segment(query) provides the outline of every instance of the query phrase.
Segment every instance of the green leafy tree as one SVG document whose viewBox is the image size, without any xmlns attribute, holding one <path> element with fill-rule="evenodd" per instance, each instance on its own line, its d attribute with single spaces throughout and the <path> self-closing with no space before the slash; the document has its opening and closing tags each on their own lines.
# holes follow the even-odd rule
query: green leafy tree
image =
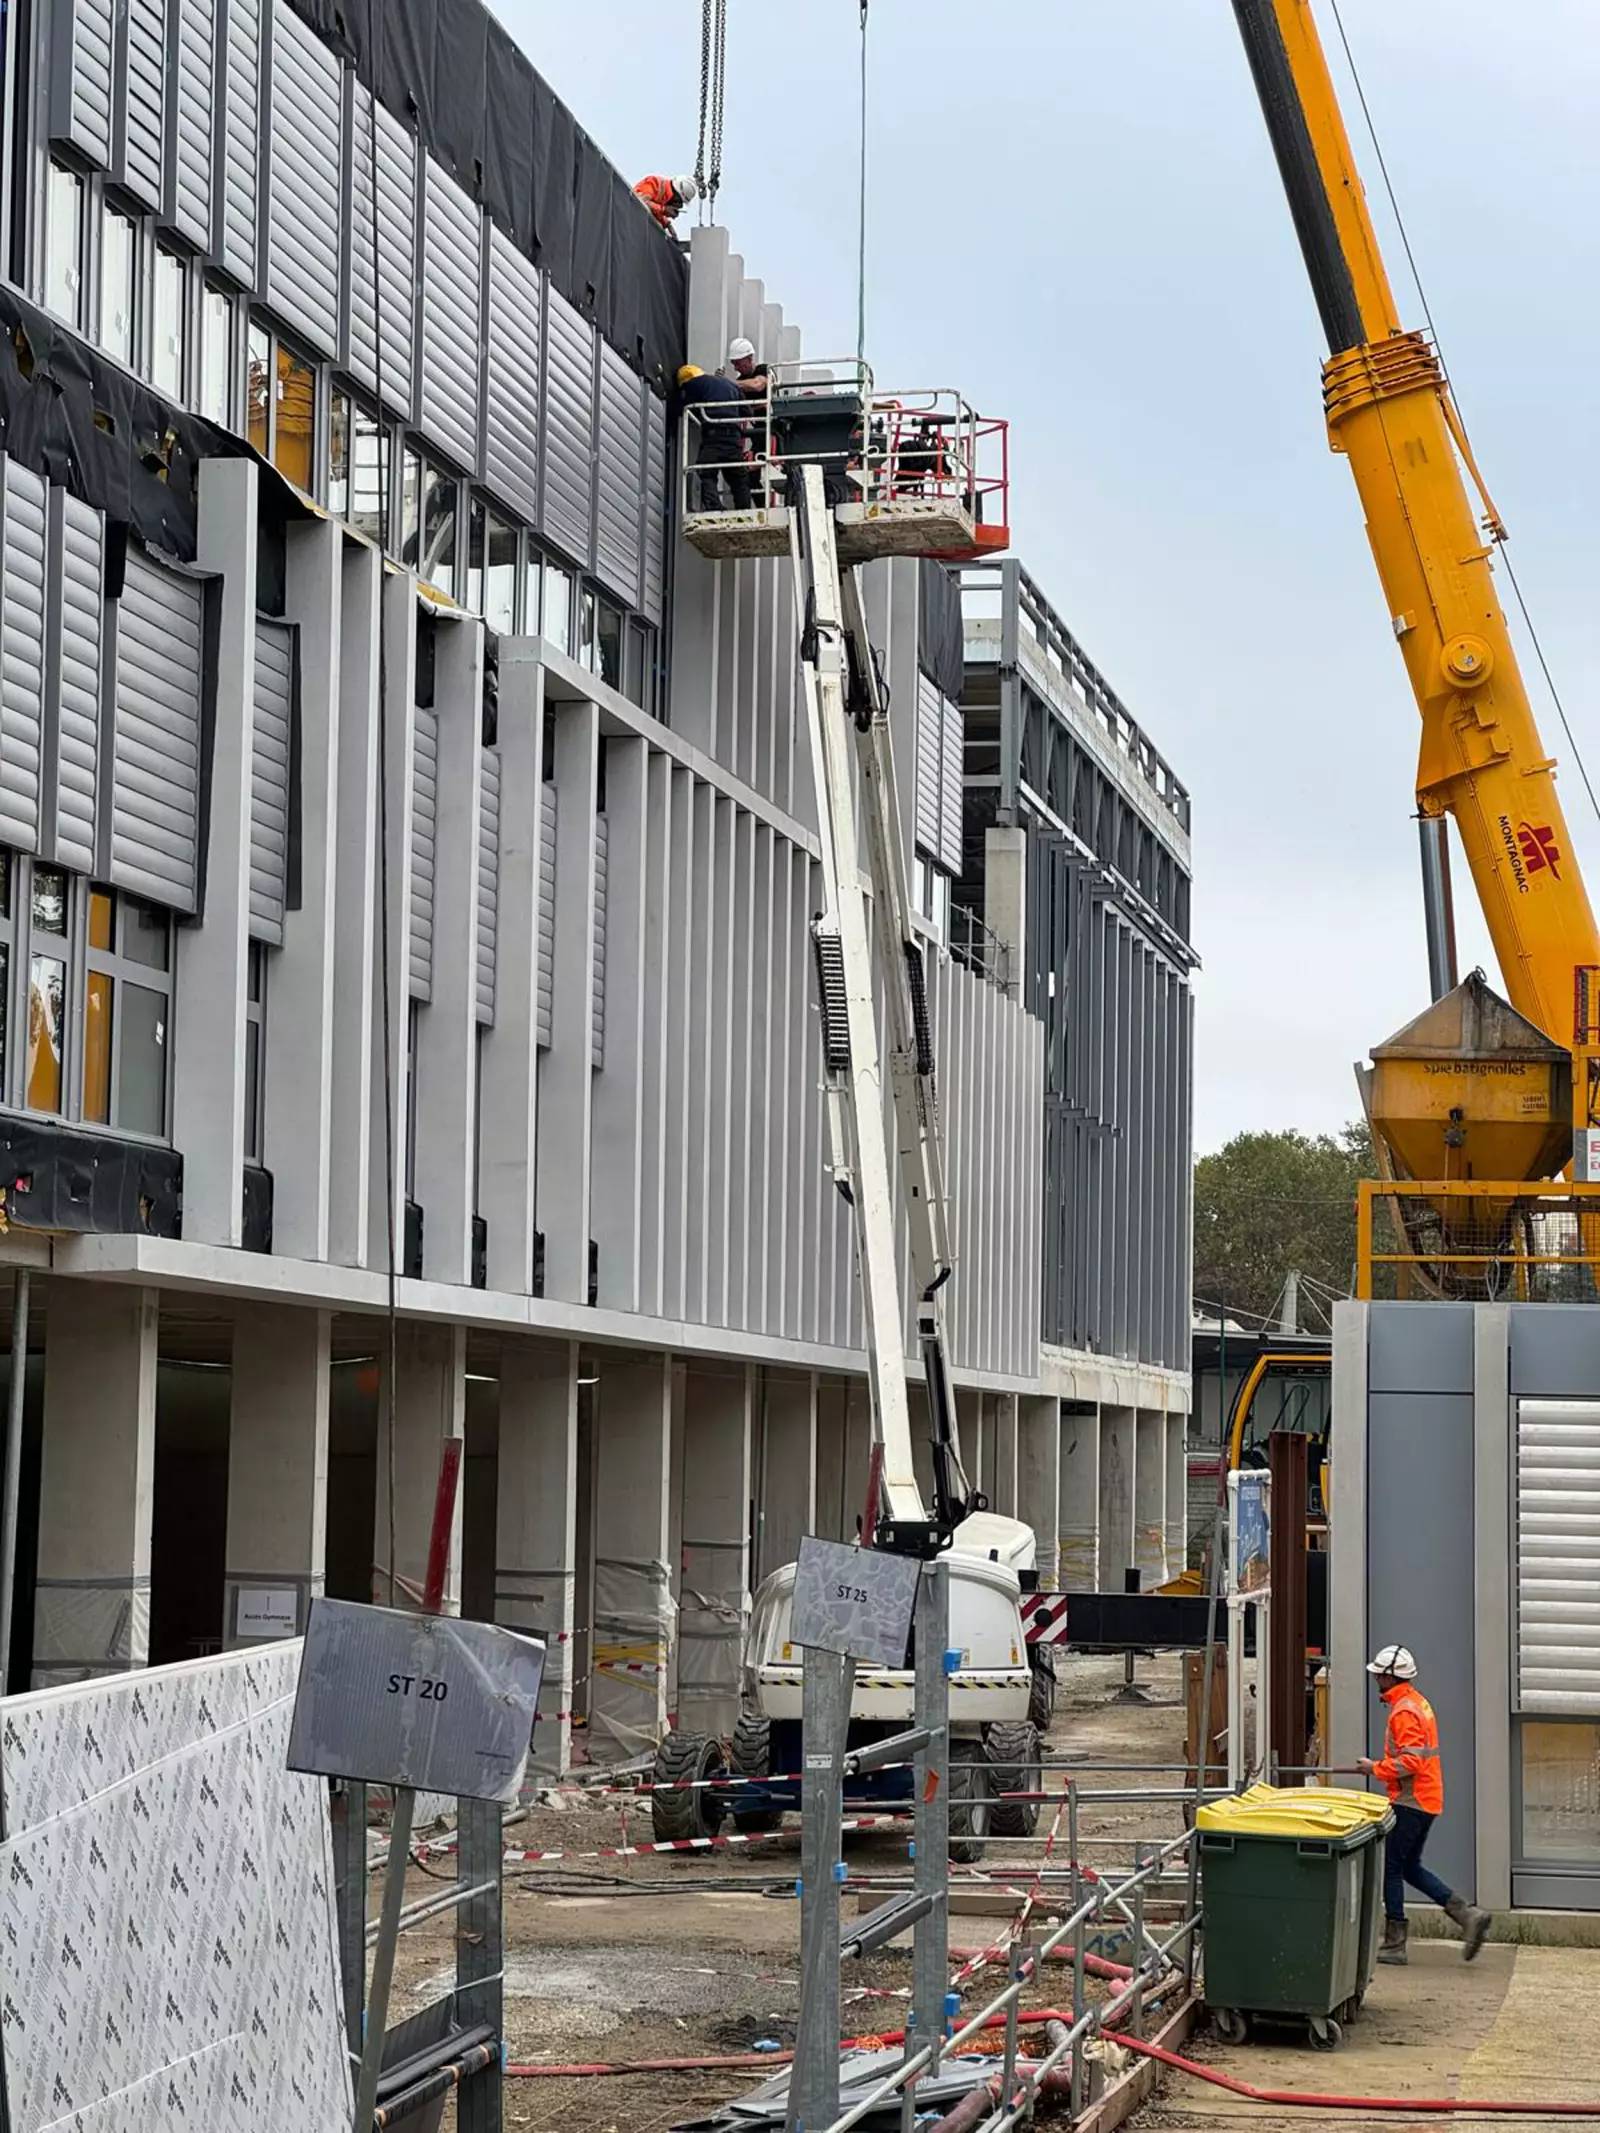
<svg viewBox="0 0 1600 2133">
<path fill-rule="evenodd" d="M 1293 1129 L 1242 1133 L 1194 1166 L 1195 1296 L 1206 1307 L 1220 1306 L 1246 1323 L 1272 1317 L 1290 1271 L 1299 1272 L 1310 1300 L 1319 1292 L 1346 1296 L 1352 1289 L 1356 1244 L 1356 1189 L 1359 1179 L 1375 1175 L 1370 1133 L 1364 1122 L 1354 1122 L 1335 1135 L 1308 1135 Z"/>
</svg>

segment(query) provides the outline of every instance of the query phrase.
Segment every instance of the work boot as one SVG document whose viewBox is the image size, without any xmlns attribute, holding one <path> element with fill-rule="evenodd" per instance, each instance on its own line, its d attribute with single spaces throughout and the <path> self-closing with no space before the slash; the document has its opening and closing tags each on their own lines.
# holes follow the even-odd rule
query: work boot
<svg viewBox="0 0 1600 2133">
<path fill-rule="evenodd" d="M 1468 1904 L 1458 1896 L 1452 1896 L 1445 1907 L 1447 1915 L 1462 1933 L 1464 1944 L 1464 1958 L 1468 1963 L 1474 1960 L 1486 1939 L 1492 1919 L 1488 1912 Z"/>
<path fill-rule="evenodd" d="M 1408 1931 L 1406 1919 L 1393 1919 L 1385 1916 L 1383 1939 L 1377 1958 L 1378 1963 L 1395 1966 L 1402 1966 L 1408 1963 L 1407 1941 Z"/>
</svg>

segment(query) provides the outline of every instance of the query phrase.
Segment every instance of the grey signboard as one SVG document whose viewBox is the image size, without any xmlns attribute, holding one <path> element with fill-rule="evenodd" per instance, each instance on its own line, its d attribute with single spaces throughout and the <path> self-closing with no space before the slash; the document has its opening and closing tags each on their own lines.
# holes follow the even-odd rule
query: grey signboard
<svg viewBox="0 0 1600 2133">
<path fill-rule="evenodd" d="M 905 1665 L 920 1568 L 915 1559 L 806 1536 L 800 1544 L 791 1609 L 790 1639 L 801 1645 L 841 1654 L 884 1667 L 901 1668 Z"/>
<path fill-rule="evenodd" d="M 545 1655 L 544 1644 L 493 1625 L 319 1598 L 312 1605 L 302 1656 L 288 1756 L 291 1769 L 371 1783 L 512 1803 L 518 1797 L 536 1715 Z"/>
</svg>

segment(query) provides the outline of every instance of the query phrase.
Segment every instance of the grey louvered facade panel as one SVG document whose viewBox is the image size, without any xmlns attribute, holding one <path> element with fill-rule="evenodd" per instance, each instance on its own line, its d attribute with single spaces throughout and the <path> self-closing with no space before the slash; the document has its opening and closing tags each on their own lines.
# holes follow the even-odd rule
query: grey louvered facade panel
<svg viewBox="0 0 1600 2133">
<path fill-rule="evenodd" d="M 477 470 L 479 357 L 481 344 L 481 246 L 483 217 L 476 203 L 428 157 L 424 167 L 425 200 L 420 355 L 419 421 L 426 435 L 440 443 L 458 465 L 470 472 Z"/>
<path fill-rule="evenodd" d="M 960 708 L 941 696 L 942 742 L 940 820 L 938 855 L 941 866 L 954 877 L 959 878 L 963 870 L 963 807 L 964 715 Z"/>
<path fill-rule="evenodd" d="M 418 706 L 414 713 L 413 746 L 414 779 L 409 906 L 409 992 L 423 1001 L 430 999 L 433 950 L 438 744 L 438 718 L 435 710 Z"/>
<path fill-rule="evenodd" d="M 664 611 L 667 540 L 668 459 L 668 432 L 665 405 L 653 391 L 645 391 L 645 417 L 641 610 L 649 620 L 660 623 Z"/>
<path fill-rule="evenodd" d="M 380 104 L 376 107 L 377 287 L 375 299 L 373 236 L 373 100 L 359 84 L 355 92 L 353 223 L 351 241 L 350 363 L 355 376 L 375 393 L 381 352 L 384 402 L 409 417 L 412 408 L 414 308 L 416 281 L 416 146 L 412 135 Z"/>
<path fill-rule="evenodd" d="M 63 491 L 56 492 L 60 550 L 51 558 L 60 597 L 57 685 L 56 857 L 66 866 L 86 873 L 94 870 L 104 610 L 104 523 L 99 512 Z"/>
<path fill-rule="evenodd" d="M 292 626 L 260 618 L 256 627 L 250 843 L 250 930 L 253 938 L 281 946 L 288 882 L 291 787 L 291 743 L 296 645 Z"/>
<path fill-rule="evenodd" d="M 219 263 L 249 291 L 256 285 L 259 162 L 261 43 L 261 0 L 228 0 L 226 49 L 222 83 L 221 166 L 214 247 Z"/>
<path fill-rule="evenodd" d="M 479 837 L 478 916 L 476 955 L 476 1013 L 479 1023 L 493 1023 L 495 1012 L 500 832 L 500 757 L 497 748 L 485 747 L 480 752 L 479 781 Z"/>
<path fill-rule="evenodd" d="M 546 781 L 541 788 L 541 824 L 539 850 L 538 938 L 537 950 L 537 1043 L 547 1049 L 553 1039 L 553 981 L 556 875 L 557 792 L 554 783 Z"/>
<path fill-rule="evenodd" d="M 1600 1403 L 1590 1400 L 1520 1398 L 1516 1404 L 1517 1708 L 1524 1713 L 1559 1717 L 1600 1716 Z"/>
<path fill-rule="evenodd" d="M 489 255 L 485 427 L 485 476 L 488 485 L 501 501 L 532 523 L 538 522 L 539 383 L 543 284 L 541 274 L 502 232 L 491 226 Z"/>
<path fill-rule="evenodd" d="M 644 384 L 607 343 L 601 342 L 597 404 L 596 526 L 596 572 L 603 583 L 633 608 L 639 605 L 642 488 Z"/>
<path fill-rule="evenodd" d="M 54 31 L 51 131 L 56 138 L 70 143 L 101 168 L 110 166 L 113 132 L 114 0 L 58 0 L 53 13 Z"/>
<path fill-rule="evenodd" d="M 126 12 L 126 71 L 123 83 L 121 181 L 127 191 L 144 206 L 157 210 L 163 206 L 162 192 L 165 161 L 166 79 L 166 0 L 123 0 Z"/>
<path fill-rule="evenodd" d="M 200 582 L 159 565 L 137 548 L 129 547 L 122 597 L 117 604 L 110 872 L 115 883 L 181 911 L 194 911 L 197 899 L 203 590 Z"/>
<path fill-rule="evenodd" d="M 169 197 L 176 227 L 202 252 L 210 249 L 212 229 L 215 57 L 215 0 L 174 0 L 174 105 L 169 140 L 172 167 Z"/>
<path fill-rule="evenodd" d="M 918 849 L 936 860 L 940 850 L 941 809 L 941 767 L 943 747 L 943 700 L 936 686 L 919 671 L 917 678 L 916 754 L 915 759 L 915 838 Z"/>
<path fill-rule="evenodd" d="M 595 331 L 552 286 L 546 286 L 546 346 L 544 419 L 540 429 L 544 444 L 544 469 L 542 531 L 575 563 L 591 567 L 594 495 L 594 455 Z"/>
<path fill-rule="evenodd" d="M 593 982 L 591 1012 L 591 1064 L 597 1069 L 604 1066 L 606 985 L 606 936 L 608 868 L 608 821 L 605 813 L 599 813 L 595 823 L 595 877 L 593 915 Z"/>
<path fill-rule="evenodd" d="M 266 292 L 273 307 L 323 354 L 335 355 L 339 347 L 342 175 L 343 74 L 337 58 L 285 4 L 274 14 L 269 137 L 269 239 Z"/>
<path fill-rule="evenodd" d="M 44 696 L 46 511 L 47 491 L 41 478 L 10 459 L 0 460 L 0 843 L 29 852 L 37 849 Z"/>
</svg>

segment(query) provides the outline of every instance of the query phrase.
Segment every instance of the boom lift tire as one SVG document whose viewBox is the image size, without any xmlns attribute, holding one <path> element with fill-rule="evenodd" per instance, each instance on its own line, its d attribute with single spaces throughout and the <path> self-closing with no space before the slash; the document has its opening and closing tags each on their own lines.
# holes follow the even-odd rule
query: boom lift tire
<svg viewBox="0 0 1600 2133">
<path fill-rule="evenodd" d="M 730 1749 L 730 1775 L 764 1782 L 771 1774 L 770 1722 L 759 1713 L 744 1711 L 739 1716 Z M 753 1834 L 770 1832 L 780 1828 L 783 1819 L 782 1810 L 775 1808 L 744 1810 L 735 1804 L 732 1810 L 735 1823 L 740 1832 Z M 735 1791 L 731 1797 L 736 1804 L 740 1795 Z"/>
<path fill-rule="evenodd" d="M 1029 1648 L 1030 1670 L 1030 1693 L 1028 1719 L 1042 1737 L 1048 1733 L 1054 1714 L 1057 1691 L 1053 1652 L 1050 1646 L 1040 1645 Z"/>
<path fill-rule="evenodd" d="M 655 1842 L 678 1842 L 716 1835 L 724 1813 L 723 1800 L 704 1781 L 727 1775 L 720 1742 L 711 1737 L 672 1731 L 659 1744 L 653 1770 L 653 1782 L 659 1787 L 685 1787 L 678 1790 L 657 1790 L 651 1794 L 652 1831 Z M 687 1789 L 692 1782 L 699 1789 Z"/>
<path fill-rule="evenodd" d="M 981 1740 L 963 1738 L 951 1740 L 948 1767 L 949 1797 L 949 1858 L 956 1863 L 973 1863 L 983 1856 L 984 1842 L 991 1828 L 994 1805 L 991 1796 L 991 1774 Z"/>
<path fill-rule="evenodd" d="M 1031 1836 L 1037 1827 L 1040 1803 L 1035 1800 L 1009 1800 L 999 1796 L 1008 1792 L 1040 1791 L 1042 1772 L 1040 1767 L 1041 1741 L 1039 1731 L 1031 1720 L 993 1723 L 987 1730 L 984 1746 L 993 1798 L 989 1811 L 989 1829 L 997 1836 Z"/>
</svg>

